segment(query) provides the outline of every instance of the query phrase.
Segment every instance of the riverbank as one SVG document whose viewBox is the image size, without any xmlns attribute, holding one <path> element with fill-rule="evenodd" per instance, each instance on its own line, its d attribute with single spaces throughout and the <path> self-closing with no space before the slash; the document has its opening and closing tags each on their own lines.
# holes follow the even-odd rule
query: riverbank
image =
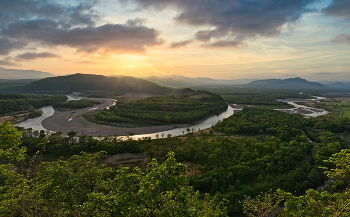
<svg viewBox="0 0 350 217">
<path fill-rule="evenodd" d="M 91 107 L 83 109 L 78 109 L 70 111 L 57 111 L 56 109 L 53 115 L 43 120 L 42 125 L 44 128 L 50 131 L 59 132 L 66 134 L 71 131 L 76 131 L 80 135 L 87 135 L 96 137 L 101 135 L 102 136 L 125 136 L 131 133 L 136 134 L 134 135 L 155 133 L 189 126 L 189 124 L 175 125 L 158 126 L 146 127 L 141 127 L 127 128 L 96 124 L 86 120 L 82 115 L 83 114 L 89 112 L 97 111 L 113 105 L 116 101 L 112 99 L 93 99 L 101 102 L 101 104 Z"/>
<path fill-rule="evenodd" d="M 16 124 L 36 117 L 40 117 L 42 114 L 42 112 L 40 111 L 34 111 L 32 112 L 28 112 L 20 114 L 10 116 L 6 116 L 0 117 L 0 123 L 5 123 L 9 122 L 13 124 Z"/>
</svg>

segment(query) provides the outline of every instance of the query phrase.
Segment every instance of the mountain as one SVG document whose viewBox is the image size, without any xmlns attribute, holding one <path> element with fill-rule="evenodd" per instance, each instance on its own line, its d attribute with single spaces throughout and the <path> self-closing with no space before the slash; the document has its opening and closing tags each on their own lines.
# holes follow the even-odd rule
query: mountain
<svg viewBox="0 0 350 217">
<path fill-rule="evenodd" d="M 21 88 L 22 91 L 33 91 L 37 92 L 44 91 L 67 91 L 71 92 L 76 91 L 112 91 L 129 92 L 133 92 L 155 94 L 166 94 L 171 92 L 173 90 L 171 88 L 163 87 L 157 84 L 144 80 L 131 77 L 107 77 L 102 75 L 80 74 L 73 74 L 75 75 L 62 76 L 42 79 L 31 83 Z"/>
<path fill-rule="evenodd" d="M 163 76 L 161 77 L 153 76 L 142 78 L 144 79 L 158 84 L 163 86 L 178 87 L 186 87 L 205 86 L 226 86 L 237 85 L 241 85 L 242 83 L 235 80 L 220 80 L 202 77 L 192 78 L 187 77 L 179 75 L 171 75 L 169 76 Z"/>
<path fill-rule="evenodd" d="M 244 87 L 249 88 L 253 88 L 272 89 L 296 89 L 300 90 L 309 89 L 325 89 L 329 88 L 327 86 L 320 83 L 308 81 L 299 77 L 295 77 L 297 78 L 279 79 L 270 79 L 253 81 L 244 86 Z"/>
<path fill-rule="evenodd" d="M 23 79 L 39 79 L 49 77 L 53 77 L 56 76 L 50 73 L 32 70 L 27 70 L 9 69 L 1 67 L 0 68 L 0 79 Z"/>
<path fill-rule="evenodd" d="M 331 83 L 327 84 L 327 86 L 333 89 L 339 89 L 346 90 L 350 90 L 350 82 L 333 82 L 335 83 Z"/>
</svg>

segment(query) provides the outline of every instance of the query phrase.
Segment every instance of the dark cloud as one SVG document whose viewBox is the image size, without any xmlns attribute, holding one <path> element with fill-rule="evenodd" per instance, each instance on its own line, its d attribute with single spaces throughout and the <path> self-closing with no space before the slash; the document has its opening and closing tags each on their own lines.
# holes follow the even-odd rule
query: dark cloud
<svg viewBox="0 0 350 217">
<path fill-rule="evenodd" d="M 322 11 L 327 15 L 333 16 L 337 17 L 340 17 L 348 19 L 350 19 L 350 1 L 348 0 L 333 0 L 331 4 L 326 8 Z"/>
<path fill-rule="evenodd" d="M 70 1 L 70 3 L 79 2 L 74 5 L 59 4 L 55 0 L 0 0 L 0 54 L 6 55 L 15 50 L 21 49 L 27 45 L 35 44 L 37 46 L 65 46 L 74 48 L 78 51 L 88 53 L 97 51 L 118 53 L 135 52 L 144 52 L 147 46 L 153 46 L 163 43 L 163 40 L 159 38 L 160 32 L 155 29 L 144 26 L 144 20 L 139 18 L 133 20 L 129 20 L 124 24 L 111 24 L 99 25 L 100 16 L 94 9 L 99 0 L 84 0 Z"/>
<path fill-rule="evenodd" d="M 140 18 L 136 18 L 134 19 L 130 19 L 126 21 L 126 25 L 131 26 L 140 26 L 145 25 L 143 24 L 147 21 L 144 19 Z"/>
<path fill-rule="evenodd" d="M 0 65 L 5 66 L 17 66 L 20 65 L 6 60 L 0 60 Z"/>
<path fill-rule="evenodd" d="M 193 40 L 184 40 L 186 41 L 172 42 L 170 46 L 172 48 L 178 48 L 183 47 L 193 42 Z"/>
<path fill-rule="evenodd" d="M 78 25 L 94 25 L 96 21 L 98 21 L 100 17 L 97 12 L 93 8 L 98 2 L 98 0 L 81 0 L 77 1 L 75 5 L 61 4 L 57 3 L 57 1 L 51 0 L 0 0 L 0 14 L 1 26 L 5 26 L 9 23 L 15 22 L 20 20 L 37 19 L 50 19 L 55 20 L 62 26 L 66 27 L 70 27 Z M 70 3 L 74 3 L 71 0 Z"/>
<path fill-rule="evenodd" d="M 241 41 L 234 41 L 220 40 L 222 41 L 218 41 L 208 44 L 204 44 L 203 47 L 214 48 L 240 48 L 247 47 L 247 44 Z"/>
<path fill-rule="evenodd" d="M 56 58 L 60 57 L 59 55 L 47 52 L 37 53 L 32 53 L 28 52 L 30 53 L 25 53 L 17 56 L 16 59 L 19 60 L 31 60 L 47 58 Z"/>
<path fill-rule="evenodd" d="M 178 23 L 186 25 L 197 26 L 212 27 L 215 29 L 196 32 L 195 36 L 197 40 L 206 41 L 214 40 L 241 41 L 261 36 L 266 37 L 272 37 L 280 34 L 282 27 L 287 24 L 292 24 L 299 20 L 303 13 L 308 12 L 306 8 L 309 4 L 318 0 L 132 0 L 138 4 L 140 8 L 147 8 L 152 7 L 160 10 L 170 6 L 174 8 L 179 12 L 175 19 Z M 123 2 L 130 2 L 131 0 L 120 0 Z M 219 45 L 226 43 L 218 42 Z"/>
<path fill-rule="evenodd" d="M 347 34 L 343 33 L 341 34 L 336 36 L 335 38 L 331 39 L 331 42 L 336 43 L 349 43 L 350 45 L 350 34 Z"/>
<path fill-rule="evenodd" d="M 143 52 L 146 46 L 152 46 L 163 43 L 162 39 L 158 39 L 159 32 L 157 30 L 143 26 L 137 26 L 118 24 L 108 24 L 96 27 L 89 26 L 85 27 L 78 27 L 69 29 L 63 28 L 59 28 L 56 22 L 49 20 L 30 20 L 28 21 L 21 21 L 8 25 L 8 27 L 2 31 L 3 35 L 10 38 L 15 38 L 29 43 L 34 42 L 44 45 L 58 46 L 60 45 L 75 48 L 79 51 L 88 53 L 100 50 L 107 52 L 123 53 L 128 52 Z"/>
<path fill-rule="evenodd" d="M 25 45 L 25 43 L 13 40 L 11 40 L 7 38 L 0 38 L 0 55 L 8 55 L 12 50 L 17 49 L 23 48 Z"/>
</svg>

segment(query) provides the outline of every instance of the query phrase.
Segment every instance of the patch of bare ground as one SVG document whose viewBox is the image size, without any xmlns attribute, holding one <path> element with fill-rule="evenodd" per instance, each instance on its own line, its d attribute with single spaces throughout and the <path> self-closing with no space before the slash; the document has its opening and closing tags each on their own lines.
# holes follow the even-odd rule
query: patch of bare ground
<svg viewBox="0 0 350 217">
<path fill-rule="evenodd" d="M 14 124 L 25 121 L 25 120 L 29 119 L 28 116 L 29 113 L 22 113 L 24 114 L 20 114 L 12 116 L 8 116 L 0 117 L 0 123 L 5 123 L 9 122 L 13 124 Z"/>
<path fill-rule="evenodd" d="M 147 165 L 151 160 L 151 159 L 147 153 L 143 153 L 135 154 L 128 153 L 124 154 L 118 154 L 110 156 L 106 155 L 103 158 L 103 159 L 102 163 L 115 167 L 135 167 L 137 166 L 141 168 L 145 168 Z"/>
<path fill-rule="evenodd" d="M 125 102 L 130 102 L 139 100 L 147 98 L 159 96 L 159 95 L 150 94 L 140 93 L 126 93 L 126 94 L 116 97 L 117 100 L 121 100 Z"/>
</svg>

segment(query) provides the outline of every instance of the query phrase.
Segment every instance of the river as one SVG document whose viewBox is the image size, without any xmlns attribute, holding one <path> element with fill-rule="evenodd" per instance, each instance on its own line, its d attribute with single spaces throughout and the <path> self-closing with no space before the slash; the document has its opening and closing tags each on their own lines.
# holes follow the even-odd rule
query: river
<svg viewBox="0 0 350 217">
<path fill-rule="evenodd" d="M 157 133 L 159 138 L 166 137 L 169 133 L 173 136 L 177 136 L 182 135 L 187 133 L 187 128 L 191 129 L 191 133 L 193 128 L 195 131 L 207 129 L 211 127 L 220 121 L 233 115 L 234 112 L 241 111 L 241 109 L 236 109 L 229 106 L 227 110 L 219 115 L 215 115 L 210 117 L 199 123 L 190 126 L 172 129 L 170 130 L 147 134 L 134 135 L 133 138 L 151 137 L 152 139 L 157 138 Z M 42 112 L 43 112 L 42 116 L 24 121 L 15 125 L 16 126 L 27 128 L 31 128 L 34 130 L 47 130 L 42 125 L 42 121 L 54 114 L 54 110 L 52 106 L 41 107 Z M 296 108 L 290 109 L 284 109 L 286 110 L 290 110 L 291 113 L 296 113 L 298 109 L 306 110 L 308 114 L 302 114 L 306 117 L 314 117 L 327 114 L 327 111 L 313 108 L 296 104 L 295 101 L 284 101 Z M 68 101 L 73 100 L 79 100 L 78 93 L 74 93 L 68 96 Z M 130 128 L 131 133 L 133 128 Z"/>
<path fill-rule="evenodd" d="M 52 106 L 46 106 L 39 109 L 42 111 L 42 115 L 40 117 L 32 118 L 34 119 L 29 119 L 25 121 L 15 124 L 15 126 L 27 128 L 31 128 L 34 130 L 38 130 L 38 131 L 42 130 L 47 131 L 42 125 L 42 121 L 51 116 L 54 114 L 54 110 Z M 67 101 L 71 101 L 83 99 L 77 96 L 81 93 L 77 92 L 73 92 L 72 94 L 66 95 L 68 99 L 67 100 Z"/>
<path fill-rule="evenodd" d="M 169 133 L 173 136 L 178 136 L 184 134 L 182 133 L 187 133 L 187 128 L 191 129 L 195 129 L 195 131 L 207 129 L 226 118 L 227 118 L 234 114 L 234 111 L 239 111 L 242 109 L 235 109 L 229 106 L 227 110 L 221 114 L 212 116 L 199 123 L 187 127 L 181 128 L 176 128 L 171 130 L 158 132 L 149 134 L 142 134 L 133 136 L 133 138 L 140 138 L 147 137 L 156 138 L 157 133 L 161 139 L 163 134 L 165 138 Z M 24 121 L 17 124 L 15 126 L 27 128 L 31 128 L 34 130 L 41 130 L 50 131 L 42 126 L 42 121 L 54 114 L 54 110 L 52 106 L 41 107 L 42 115 L 39 117 L 35 118 Z M 69 101 L 82 99 L 77 97 L 78 93 L 72 93 L 74 94 L 67 95 Z M 132 128 L 129 130 L 132 131 Z"/>
</svg>

